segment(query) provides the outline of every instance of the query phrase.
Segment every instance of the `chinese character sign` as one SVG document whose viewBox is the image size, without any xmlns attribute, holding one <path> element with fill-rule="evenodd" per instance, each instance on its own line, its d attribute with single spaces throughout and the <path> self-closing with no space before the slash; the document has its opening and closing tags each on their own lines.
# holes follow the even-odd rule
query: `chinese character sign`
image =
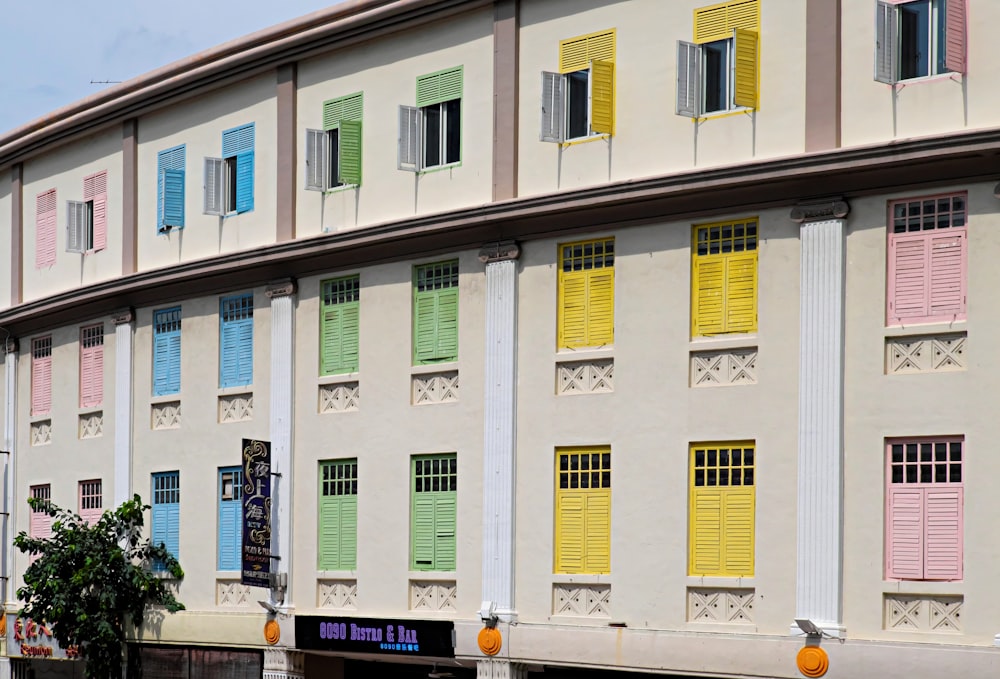
<svg viewBox="0 0 1000 679">
<path fill-rule="evenodd" d="M 271 442 L 243 439 L 242 459 L 243 469 L 243 489 L 242 500 L 243 522 L 241 583 L 250 586 L 268 587 L 271 555 L 270 549 L 271 541 Z"/>
<path fill-rule="evenodd" d="M 79 648 L 73 645 L 65 649 L 61 648 L 55 639 L 50 626 L 45 623 L 40 623 L 30 619 L 8 614 L 7 619 L 7 655 L 11 657 L 39 658 L 48 659 L 75 659 L 79 657 Z"/>
</svg>

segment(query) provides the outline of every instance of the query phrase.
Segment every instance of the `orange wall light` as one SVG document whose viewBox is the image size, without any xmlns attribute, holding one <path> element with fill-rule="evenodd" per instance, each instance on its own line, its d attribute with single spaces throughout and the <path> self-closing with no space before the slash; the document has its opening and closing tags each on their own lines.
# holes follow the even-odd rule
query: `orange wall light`
<svg viewBox="0 0 1000 679">
<path fill-rule="evenodd" d="M 494 656 L 501 650 L 502 644 L 502 636 L 499 630 L 494 627 L 485 627 L 478 633 L 478 645 L 483 654 L 490 656 Z"/>
<path fill-rule="evenodd" d="M 805 677 L 816 678 L 824 676 L 827 672 L 829 667 L 829 659 L 826 651 L 817 646 L 808 646 L 801 648 L 797 655 L 796 661 L 798 669 Z"/>
</svg>

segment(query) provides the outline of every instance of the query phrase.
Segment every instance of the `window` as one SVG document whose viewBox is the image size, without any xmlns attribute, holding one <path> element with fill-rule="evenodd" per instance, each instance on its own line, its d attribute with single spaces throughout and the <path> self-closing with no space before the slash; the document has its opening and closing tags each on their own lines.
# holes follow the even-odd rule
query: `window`
<svg viewBox="0 0 1000 679">
<path fill-rule="evenodd" d="M 221 571 L 237 571 L 241 569 L 242 546 L 242 471 L 240 467 L 219 468 L 218 541 L 217 569 Z"/>
<path fill-rule="evenodd" d="M 611 450 L 607 446 L 583 449 L 557 449 L 556 456 L 554 568 L 555 573 L 610 573 L 611 495 Z"/>
<path fill-rule="evenodd" d="M 254 158 L 255 130 L 254 123 L 223 131 L 222 138 L 222 158 L 205 158 L 205 181 L 204 214 L 224 216 L 231 214 L 252 211 L 254 204 Z"/>
<path fill-rule="evenodd" d="M 927 322 L 961 320 L 966 319 L 967 203 L 965 193 L 910 199 L 889 203 L 890 223 L 888 238 L 888 259 L 887 324 L 892 325 Z"/>
<path fill-rule="evenodd" d="M 35 416 L 49 414 L 51 410 L 52 384 L 52 340 L 51 336 L 32 339 L 31 388 L 31 415 Z"/>
<path fill-rule="evenodd" d="M 399 106 L 398 168 L 402 170 L 418 172 L 426 169 L 458 163 L 461 159 L 461 106 L 463 90 L 463 66 L 453 68 L 422 76 L 417 79 L 416 106 Z"/>
<path fill-rule="evenodd" d="M 689 576 L 731 576 L 750 577 L 754 575 L 755 469 L 755 447 L 752 442 L 691 445 L 690 453 Z"/>
<path fill-rule="evenodd" d="M 411 571 L 454 571 L 456 567 L 457 474 L 457 458 L 455 454 L 413 456 L 412 461 L 411 514 Z"/>
<path fill-rule="evenodd" d="M 414 270 L 413 333 L 413 360 L 415 365 L 441 362 L 456 361 L 458 356 L 458 260 L 418 266 Z"/>
<path fill-rule="evenodd" d="M 306 189 L 320 191 L 345 185 L 361 185 L 362 142 L 363 92 L 327 101 L 323 104 L 323 130 L 306 130 Z"/>
<path fill-rule="evenodd" d="M 81 518 L 87 523 L 92 525 L 102 516 L 102 480 L 97 479 L 95 480 L 81 481 L 78 488 L 79 504 L 78 512 Z"/>
<path fill-rule="evenodd" d="M 720 4 L 698 9 L 694 13 L 694 42 L 678 41 L 676 109 L 678 115 L 696 118 L 706 115 L 740 109 L 756 109 L 758 105 L 759 43 L 760 18 L 758 0 L 733 0 Z"/>
<path fill-rule="evenodd" d="M 252 292 L 240 295 L 222 298 L 220 302 L 220 388 L 251 385 L 253 381 L 253 297 Z"/>
<path fill-rule="evenodd" d="M 610 30 L 561 41 L 559 51 L 559 73 L 542 72 L 541 141 L 559 143 L 598 134 L 613 134 L 615 121 L 615 64 L 616 30 Z"/>
<path fill-rule="evenodd" d="M 181 307 L 172 308 L 155 311 L 153 317 L 153 396 L 159 396 L 179 393 L 181 369 Z"/>
<path fill-rule="evenodd" d="M 963 573 L 963 437 L 943 437 L 931 439 L 887 440 L 886 541 L 886 578 L 904 580 L 961 580 Z"/>
<path fill-rule="evenodd" d="M 151 524 L 152 544 L 157 545 L 163 544 L 168 552 L 176 558 L 179 554 L 179 471 L 156 473 L 152 475 L 153 492 Z M 163 571 L 163 564 L 154 564 L 154 569 Z"/>
<path fill-rule="evenodd" d="M 57 196 L 55 188 L 36 195 L 36 228 L 35 261 L 36 269 L 51 267 L 56 262 L 56 228 Z"/>
<path fill-rule="evenodd" d="M 318 569 L 323 570 L 355 570 L 357 561 L 357 496 L 358 492 L 357 479 L 358 464 L 356 459 L 320 462 L 319 534 L 318 541 Z"/>
<path fill-rule="evenodd" d="M 558 348 L 596 347 L 613 344 L 614 338 L 614 238 L 608 238 L 560 245 L 560 268 L 558 276 L 557 341 Z"/>
<path fill-rule="evenodd" d="M 355 275 L 331 280 L 323 281 L 321 285 L 322 302 L 321 311 L 321 340 L 320 375 L 342 374 L 356 372 L 359 365 L 359 294 L 360 290 L 359 277 Z"/>
<path fill-rule="evenodd" d="M 966 73 L 966 45 L 967 21 L 965 0 L 890 0 L 877 3 L 875 61 L 875 80 L 889 84 L 949 72 Z"/>
<path fill-rule="evenodd" d="M 29 531 L 30 538 L 48 538 L 51 534 L 51 524 L 52 518 L 46 513 L 43 506 L 30 508 Z M 51 487 L 49 484 L 30 486 L 30 494 L 31 498 L 43 501 L 46 506 L 51 502 Z M 37 558 L 37 555 L 32 557 L 32 561 Z"/>
<path fill-rule="evenodd" d="M 83 201 L 67 201 L 67 252 L 82 253 L 101 250 L 106 247 L 107 220 L 107 171 L 94 174 L 84 178 Z"/>
<path fill-rule="evenodd" d="M 157 156 L 157 233 L 168 233 L 172 228 L 183 228 L 185 216 L 185 174 L 186 148 L 183 144 L 166 150 L 160 151 Z"/>
<path fill-rule="evenodd" d="M 757 331 L 757 266 L 758 224 L 756 218 L 739 221 L 695 226 L 693 230 L 692 277 L 692 337 L 707 336 L 731 333 L 748 333 Z"/>
<path fill-rule="evenodd" d="M 103 401 L 103 375 L 104 369 L 103 358 L 104 328 L 103 324 L 80 328 L 80 408 L 86 408 L 100 406 Z"/>
</svg>

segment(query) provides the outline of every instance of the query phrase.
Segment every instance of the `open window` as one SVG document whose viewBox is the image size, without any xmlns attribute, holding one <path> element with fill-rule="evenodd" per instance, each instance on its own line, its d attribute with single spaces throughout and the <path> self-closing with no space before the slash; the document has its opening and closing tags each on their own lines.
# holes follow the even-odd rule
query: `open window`
<svg viewBox="0 0 1000 679">
<path fill-rule="evenodd" d="M 950 72 L 966 73 L 966 49 L 967 21 L 965 0 L 880 0 L 876 6 L 875 80 L 888 84 Z"/>
<path fill-rule="evenodd" d="M 204 214 L 223 216 L 246 212 L 253 210 L 254 176 L 254 123 L 224 131 L 222 143 L 222 158 L 205 158 Z"/>
<path fill-rule="evenodd" d="M 540 141 L 559 143 L 585 138 L 595 135 L 614 134 L 615 92 L 615 31 L 611 30 L 561 41 L 560 46 L 559 72 L 542 72 L 541 132 Z"/>
<path fill-rule="evenodd" d="M 306 190 L 325 191 L 335 187 L 361 185 L 363 93 L 351 95 L 323 102 L 323 130 L 310 129 L 306 130 Z"/>
<path fill-rule="evenodd" d="M 399 106 L 398 169 L 415 172 L 459 163 L 461 159 L 461 117 L 463 86 L 463 67 L 460 66 L 417 78 L 416 106 Z"/>
<path fill-rule="evenodd" d="M 107 172 L 101 172 L 84 178 L 83 201 L 67 201 L 67 252 L 84 253 L 104 249 L 106 245 L 107 203 Z"/>
</svg>

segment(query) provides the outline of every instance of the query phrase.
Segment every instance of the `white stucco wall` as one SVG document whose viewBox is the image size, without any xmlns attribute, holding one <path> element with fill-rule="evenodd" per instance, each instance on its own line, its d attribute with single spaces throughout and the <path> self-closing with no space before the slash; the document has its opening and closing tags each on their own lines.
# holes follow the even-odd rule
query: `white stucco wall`
<svg viewBox="0 0 1000 679">
<path fill-rule="evenodd" d="M 11 223 L 11 188 L 9 171 L 0 172 L 0 263 L 2 263 L 0 277 L 0 310 L 10 306 L 11 280 L 10 272 L 12 236 Z"/>
</svg>

